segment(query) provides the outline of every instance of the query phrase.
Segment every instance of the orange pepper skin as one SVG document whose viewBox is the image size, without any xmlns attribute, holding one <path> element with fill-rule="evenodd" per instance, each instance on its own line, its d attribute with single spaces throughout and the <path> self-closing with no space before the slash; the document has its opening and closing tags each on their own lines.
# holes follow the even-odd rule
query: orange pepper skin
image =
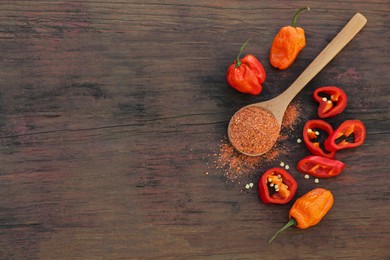
<svg viewBox="0 0 390 260">
<path fill-rule="evenodd" d="M 296 226 L 299 228 L 304 229 L 318 224 L 331 208 L 333 204 L 334 200 L 332 193 L 328 190 L 321 188 L 317 188 L 312 190 L 296 200 L 289 212 L 289 217 L 295 219 L 297 224 Z"/>
<path fill-rule="evenodd" d="M 306 40 L 304 31 L 301 27 L 296 27 L 296 21 L 299 14 L 304 10 L 310 11 L 310 7 L 305 7 L 298 10 L 294 16 L 292 22 L 291 26 L 286 26 L 281 28 L 278 33 L 275 37 L 271 47 L 270 54 L 270 62 L 272 66 L 281 70 L 287 69 L 295 60 L 300 52 L 306 45 Z"/>
<path fill-rule="evenodd" d="M 270 53 L 270 62 L 272 66 L 281 70 L 284 70 L 291 66 L 297 57 L 300 52 L 306 45 L 306 41 L 305 34 L 303 29 L 299 27 L 286 26 L 281 28 L 278 33 L 275 37 L 273 41 Z"/>
</svg>

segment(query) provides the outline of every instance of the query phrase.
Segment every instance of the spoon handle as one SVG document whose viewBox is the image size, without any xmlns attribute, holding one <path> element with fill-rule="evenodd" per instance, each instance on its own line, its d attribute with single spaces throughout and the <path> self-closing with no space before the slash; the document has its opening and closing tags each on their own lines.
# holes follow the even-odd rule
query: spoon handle
<svg viewBox="0 0 390 260">
<path fill-rule="evenodd" d="M 364 26 L 368 20 L 361 14 L 357 12 L 351 19 L 344 27 L 333 39 L 323 50 L 312 62 L 301 74 L 292 84 L 290 87 L 281 94 L 283 97 L 285 104 L 289 104 L 292 100 L 314 76 L 315 76 L 347 45 Z"/>
</svg>

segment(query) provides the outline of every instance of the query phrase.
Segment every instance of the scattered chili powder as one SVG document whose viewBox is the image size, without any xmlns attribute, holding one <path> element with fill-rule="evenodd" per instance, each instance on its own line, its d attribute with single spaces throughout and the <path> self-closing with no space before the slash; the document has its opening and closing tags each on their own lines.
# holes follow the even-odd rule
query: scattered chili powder
<svg viewBox="0 0 390 260">
<path fill-rule="evenodd" d="M 240 110 L 232 117 L 229 128 L 230 130 L 229 135 L 232 145 L 242 152 L 255 155 L 262 154 L 270 150 L 275 143 L 279 135 L 280 127 L 272 113 L 265 109 L 253 106 L 247 106 Z"/>
<path fill-rule="evenodd" d="M 290 104 L 287 108 L 284 116 L 282 122 L 282 129 L 294 130 L 295 125 L 296 126 L 300 112 L 301 108 L 299 103 L 295 102 L 295 103 Z"/>
</svg>

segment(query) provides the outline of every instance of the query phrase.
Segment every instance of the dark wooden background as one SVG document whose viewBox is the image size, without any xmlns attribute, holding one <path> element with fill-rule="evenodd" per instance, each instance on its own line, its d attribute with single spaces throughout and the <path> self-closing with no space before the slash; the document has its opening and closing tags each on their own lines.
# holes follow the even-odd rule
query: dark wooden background
<svg viewBox="0 0 390 260">
<path fill-rule="evenodd" d="M 0 259 L 164 259 L 168 258 L 191 259 L 390 259 L 389 189 L 389 126 L 390 6 L 387 0 L 363 1 L 152 1 L 83 0 L 55 1 L 0 0 Z M 230 117 L 242 106 L 274 97 L 288 87 L 354 14 L 359 11 L 368 18 L 368 24 L 358 35 L 295 99 L 303 105 L 299 123 L 284 142 L 291 150 L 266 164 L 259 165 L 245 181 L 228 181 L 222 169 L 216 169 L 214 163 Z M 368 131 L 365 144 L 359 148 L 339 153 L 337 158 L 345 162 L 347 167 L 340 177 L 315 183 L 302 177 L 294 168 L 300 158 L 308 154 L 304 146 L 296 143 L 305 121 L 316 116 L 316 105 L 310 98 L 313 88 L 325 85 L 341 86 L 351 99 L 345 112 L 331 121 L 334 126 L 346 119 L 360 119 L 365 123 Z M 316 186 L 331 189 L 335 197 L 334 207 L 320 224 L 307 230 L 289 229 L 269 246 L 267 241 L 286 221 L 291 203 L 281 206 L 264 205 L 258 199 L 255 187 L 246 191 L 244 185 L 249 181 L 256 183 L 259 175 L 271 166 L 278 166 L 281 160 L 291 165 L 290 173 L 299 181 L 298 197 Z M 262 62 L 267 72 L 263 93 L 255 97 L 238 93 L 225 83 L 225 72 L 243 42 L 248 38 L 252 39 L 245 52 L 255 54 Z M 313 11 L 300 14 L 298 24 L 306 30 L 307 45 L 291 68 L 283 72 L 271 68 L 268 61 L 270 45 L 279 28 L 289 24 L 296 9 L 308 5 Z"/>
</svg>

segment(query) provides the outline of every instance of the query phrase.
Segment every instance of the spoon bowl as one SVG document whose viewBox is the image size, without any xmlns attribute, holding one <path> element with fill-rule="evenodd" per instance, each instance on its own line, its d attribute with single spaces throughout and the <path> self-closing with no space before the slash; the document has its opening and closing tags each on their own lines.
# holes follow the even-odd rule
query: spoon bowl
<svg viewBox="0 0 390 260">
<path fill-rule="evenodd" d="M 260 118 L 258 122 L 263 125 L 261 129 L 253 129 L 257 134 L 266 133 L 270 133 L 276 131 L 278 136 L 281 128 L 283 117 L 288 106 L 294 98 L 307 84 L 311 80 L 350 42 L 363 27 L 367 23 L 367 19 L 360 13 L 356 13 L 344 27 L 301 74 L 283 93 L 272 99 L 262 102 L 251 104 L 244 107 L 237 111 L 230 120 L 228 128 L 228 137 L 231 144 L 240 152 L 249 156 L 259 156 L 269 151 L 277 141 L 276 134 L 266 138 L 262 138 L 259 142 L 265 142 L 268 144 L 258 144 L 262 149 L 255 150 L 247 148 L 243 144 L 239 142 L 233 132 L 233 128 L 237 129 L 240 125 L 236 124 L 245 124 L 245 120 L 237 120 L 240 113 L 249 107 L 253 107 L 268 111 L 273 115 L 271 117 L 267 117 L 271 122 L 271 124 L 265 123 L 265 121 Z M 275 129 L 273 121 L 279 125 L 278 130 Z M 267 129 L 267 125 L 273 125 L 273 129 Z M 253 139 L 256 135 L 246 137 Z M 248 124 L 244 127 L 248 128 Z"/>
</svg>

